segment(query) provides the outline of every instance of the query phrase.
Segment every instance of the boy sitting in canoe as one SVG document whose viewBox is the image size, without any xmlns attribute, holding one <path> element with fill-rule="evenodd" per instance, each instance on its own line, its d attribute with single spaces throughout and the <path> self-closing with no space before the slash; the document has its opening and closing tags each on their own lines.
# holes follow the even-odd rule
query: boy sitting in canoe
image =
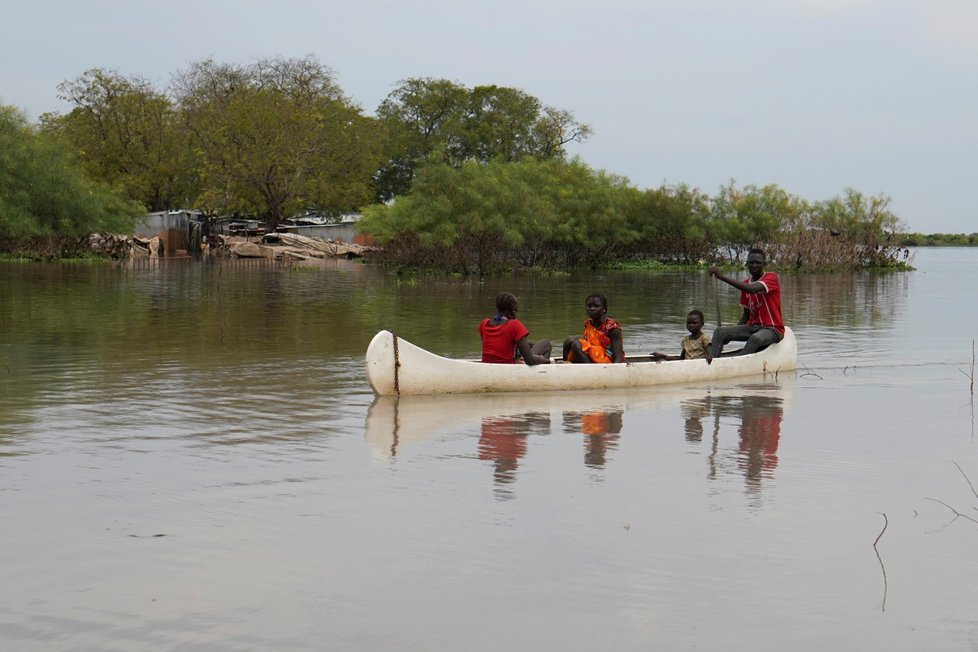
<svg viewBox="0 0 978 652">
<path fill-rule="evenodd" d="M 518 309 L 517 297 L 508 292 L 503 292 L 496 296 L 497 314 L 493 317 L 484 319 L 480 322 L 479 331 L 482 341 L 482 362 L 489 363 L 512 364 L 517 362 L 521 356 L 527 365 L 545 364 L 550 363 L 551 344 L 549 340 L 541 340 L 531 345 L 528 340 L 529 331 L 516 317 Z"/>
<path fill-rule="evenodd" d="M 711 338 L 702 332 L 704 324 L 704 315 L 699 309 L 690 310 L 686 317 L 686 327 L 689 333 L 681 342 L 681 353 L 677 355 L 670 355 L 656 351 L 652 353 L 652 358 L 657 361 L 668 360 L 701 359 L 706 359 L 708 363 L 712 362 Z"/>
<path fill-rule="evenodd" d="M 587 297 L 585 306 L 589 319 L 584 322 L 584 334 L 582 338 L 572 336 L 565 340 L 563 347 L 563 359 L 575 363 L 623 363 L 625 356 L 623 349 L 621 327 L 616 321 L 606 316 L 608 305 L 606 297 L 600 293 L 593 293 Z"/>
</svg>

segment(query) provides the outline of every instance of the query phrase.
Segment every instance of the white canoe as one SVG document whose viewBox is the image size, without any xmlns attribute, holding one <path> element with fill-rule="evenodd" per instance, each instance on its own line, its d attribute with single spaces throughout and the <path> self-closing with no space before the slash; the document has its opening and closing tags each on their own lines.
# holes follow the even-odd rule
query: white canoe
<svg viewBox="0 0 978 652">
<path fill-rule="evenodd" d="M 366 366 L 368 381 L 377 395 L 441 394 L 592 389 L 654 386 L 664 384 L 691 383 L 760 374 L 774 374 L 795 369 L 798 345 L 792 330 L 786 329 L 785 337 L 779 342 L 756 354 L 717 358 L 710 365 L 704 360 L 651 361 L 648 357 L 631 357 L 624 364 L 574 364 L 558 362 L 551 364 L 530 366 L 522 364 L 487 364 L 476 361 L 444 358 L 412 344 L 388 331 L 380 331 L 372 340 L 366 352 Z"/>
</svg>

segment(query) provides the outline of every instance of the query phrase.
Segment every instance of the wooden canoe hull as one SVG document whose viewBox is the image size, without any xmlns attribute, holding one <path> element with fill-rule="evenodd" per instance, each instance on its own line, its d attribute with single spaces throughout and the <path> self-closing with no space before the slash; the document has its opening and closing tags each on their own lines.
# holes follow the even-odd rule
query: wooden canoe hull
<svg viewBox="0 0 978 652">
<path fill-rule="evenodd" d="M 664 384 L 691 383 L 761 374 L 774 374 L 795 369 L 797 354 L 797 342 L 791 329 L 786 329 L 785 337 L 778 343 L 752 355 L 718 358 L 708 365 L 705 360 L 651 361 L 632 361 L 621 364 L 572 364 L 564 363 L 530 366 L 522 364 L 487 364 L 470 360 L 451 359 L 436 355 L 395 336 L 389 331 L 380 331 L 372 340 L 366 352 L 366 370 L 369 383 L 377 395 L 439 394 L 571 390 L 654 386 Z"/>
</svg>

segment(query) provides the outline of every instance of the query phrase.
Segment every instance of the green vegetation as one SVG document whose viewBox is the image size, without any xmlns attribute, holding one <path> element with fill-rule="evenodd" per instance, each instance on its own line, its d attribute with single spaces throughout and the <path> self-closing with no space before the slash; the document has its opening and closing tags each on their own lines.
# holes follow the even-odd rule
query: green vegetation
<svg viewBox="0 0 978 652">
<path fill-rule="evenodd" d="M 169 88 L 161 89 L 145 79 L 95 67 L 58 86 L 59 97 L 74 105 L 68 113 L 42 115 L 39 136 L 71 153 L 88 178 L 112 188 L 117 197 L 141 204 L 145 210 L 158 211 L 194 207 L 213 215 L 228 214 L 258 217 L 272 231 L 283 219 L 303 210 L 333 215 L 354 211 L 374 201 L 386 201 L 409 191 L 416 171 L 433 162 L 459 167 L 469 161 L 563 158 L 565 143 L 586 140 L 591 128 L 574 120 L 570 112 L 543 105 L 538 99 L 518 89 L 495 86 L 465 87 L 447 80 L 405 79 L 378 108 L 376 117 L 369 116 L 342 92 L 332 71 L 312 56 L 301 58 L 265 58 L 248 65 L 224 64 L 206 58 L 175 74 Z"/>
<path fill-rule="evenodd" d="M 556 267 L 594 264 L 608 256 L 620 238 L 626 235 L 625 199 L 630 195 L 622 179 L 591 170 L 582 163 L 527 159 L 513 164 L 493 159 L 490 163 L 467 162 L 456 169 L 446 164 L 431 164 L 420 169 L 409 193 L 392 204 L 367 207 L 359 228 L 384 244 L 388 260 L 401 264 L 483 274 L 494 272 L 507 265 Z"/>
<path fill-rule="evenodd" d="M 900 244 L 907 247 L 916 246 L 951 246 L 955 247 L 978 246 L 978 233 L 964 234 L 943 234 L 939 233 L 931 234 L 909 233 L 900 235 Z"/>
<path fill-rule="evenodd" d="M 40 120 L 46 133 L 58 136 L 75 151 L 91 177 L 102 181 L 118 189 L 125 197 L 138 202 L 150 211 L 159 211 L 183 206 L 193 195 L 193 181 L 189 163 L 190 151 L 186 131 L 173 104 L 166 95 L 154 89 L 148 81 L 138 77 L 125 77 L 99 69 L 92 69 L 74 80 L 64 82 L 58 86 L 59 98 L 71 102 L 76 107 L 64 117 L 46 113 Z"/>
<path fill-rule="evenodd" d="M 522 90 L 492 85 L 469 88 L 445 79 L 414 78 L 401 81 L 370 117 L 342 92 L 332 71 L 312 56 L 297 59 L 265 58 L 245 66 L 200 60 L 174 75 L 170 86 L 161 90 L 145 79 L 95 68 L 59 85 L 58 93 L 74 107 L 65 115 L 46 114 L 34 128 L 12 107 L 0 108 L 0 250 L 19 251 L 32 258 L 73 254 L 79 238 L 92 231 L 130 233 L 134 214 L 195 206 L 208 214 L 258 217 L 271 229 L 296 212 L 315 211 L 329 215 L 362 210 L 361 229 L 386 247 L 385 260 L 396 266 L 485 275 L 518 268 L 551 270 L 608 265 L 689 265 L 740 260 L 750 246 L 764 245 L 773 264 L 794 269 L 903 268 L 903 246 L 958 243 L 955 236 L 896 236 L 902 229 L 885 196 L 867 197 L 852 189 L 827 201 L 809 202 L 774 185 L 737 187 L 732 181 L 714 195 L 683 185 L 640 190 L 621 177 L 568 159 L 565 146 L 588 139 L 592 130 L 566 110 L 548 106 Z"/>
<path fill-rule="evenodd" d="M 514 163 L 494 159 L 486 163 L 468 162 L 456 168 L 446 164 L 430 164 L 418 170 L 410 192 L 390 204 L 367 207 L 359 227 L 386 247 L 386 260 L 395 265 L 488 274 L 519 267 L 565 268 L 578 266 L 649 265 L 646 261 L 682 265 L 740 261 L 750 247 L 760 245 L 767 248 L 772 265 L 799 270 L 825 269 L 906 268 L 905 252 L 895 240 L 900 224 L 884 197 L 866 197 L 853 190 L 824 202 L 809 203 L 774 186 L 738 188 L 732 181 L 713 197 L 684 185 L 640 191 L 621 178 L 592 170 L 579 161 L 524 159 Z"/>
<path fill-rule="evenodd" d="M 563 159 L 565 155 L 564 144 L 585 141 L 591 133 L 590 127 L 575 120 L 570 112 L 542 105 L 538 99 L 518 89 L 495 86 L 480 86 L 469 89 L 451 81 L 425 78 L 403 80 L 379 107 L 376 113 L 387 129 L 391 144 L 389 158 L 378 174 L 377 199 L 386 201 L 409 191 L 418 169 L 429 163 L 438 163 L 457 168 L 470 161 L 487 162 L 491 160 L 510 162 L 531 158 L 540 160 Z"/>
<path fill-rule="evenodd" d="M 214 214 L 239 214 L 260 216 L 272 230 L 288 215 L 309 208 L 338 213 L 356 209 L 374 195 L 373 177 L 384 160 L 386 136 L 379 121 L 363 116 L 359 108 L 343 96 L 330 71 L 312 57 L 301 59 L 264 59 L 245 67 L 204 60 L 177 74 L 169 92 L 156 90 L 146 80 L 96 68 L 60 85 L 61 96 L 76 106 L 67 114 L 43 116 L 44 130 L 69 142 L 94 176 L 118 187 L 128 197 L 155 211 L 193 206 Z"/>
<path fill-rule="evenodd" d="M 63 141 L 40 132 L 30 125 L 23 115 L 11 107 L 0 107 L 0 249 L 31 259 L 55 257 L 74 247 L 81 238 L 94 231 L 115 232 L 130 232 L 135 218 L 143 213 L 142 208 L 133 202 L 127 201 L 103 183 L 92 180 L 65 146 Z"/>
<path fill-rule="evenodd" d="M 262 216 L 269 230 L 274 230 L 281 220 L 307 207 L 337 213 L 355 209 L 372 199 L 372 178 L 383 161 L 386 136 L 376 119 L 365 117 L 355 104 L 343 96 L 330 71 L 312 57 L 301 59 L 265 59 L 247 67 L 217 64 L 210 60 L 198 62 L 177 77 L 173 93 L 194 151 L 193 167 L 199 188 L 193 204 L 222 214 L 234 212 Z"/>
</svg>

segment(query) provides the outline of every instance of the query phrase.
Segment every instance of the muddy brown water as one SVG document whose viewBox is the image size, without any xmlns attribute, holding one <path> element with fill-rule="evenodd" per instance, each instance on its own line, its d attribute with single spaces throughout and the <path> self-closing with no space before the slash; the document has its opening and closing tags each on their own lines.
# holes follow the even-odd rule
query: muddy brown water
<svg viewBox="0 0 978 652">
<path fill-rule="evenodd" d="M 0 265 L 0 648 L 14 650 L 531 650 L 783 650 L 969 650 L 978 646 L 978 500 L 967 481 L 978 482 L 970 373 L 978 310 L 977 249 L 927 249 L 916 252 L 917 272 L 893 274 L 783 275 L 785 316 L 799 338 L 799 369 L 795 373 L 701 385 L 624 391 L 374 399 L 363 373 L 362 352 L 381 327 L 446 356 L 472 356 L 479 350 L 476 322 L 493 313 L 492 297 L 503 288 L 518 294 L 530 335 L 560 341 L 582 327 L 586 294 L 603 290 L 624 332 L 626 353 L 678 348 L 687 309 L 698 306 L 716 323 L 714 288 L 704 273 L 592 273 L 479 281 L 400 278 L 360 264 L 338 260 L 317 268 L 182 261 L 134 265 Z M 737 319 L 736 292 L 720 289 L 725 322 Z"/>
</svg>

